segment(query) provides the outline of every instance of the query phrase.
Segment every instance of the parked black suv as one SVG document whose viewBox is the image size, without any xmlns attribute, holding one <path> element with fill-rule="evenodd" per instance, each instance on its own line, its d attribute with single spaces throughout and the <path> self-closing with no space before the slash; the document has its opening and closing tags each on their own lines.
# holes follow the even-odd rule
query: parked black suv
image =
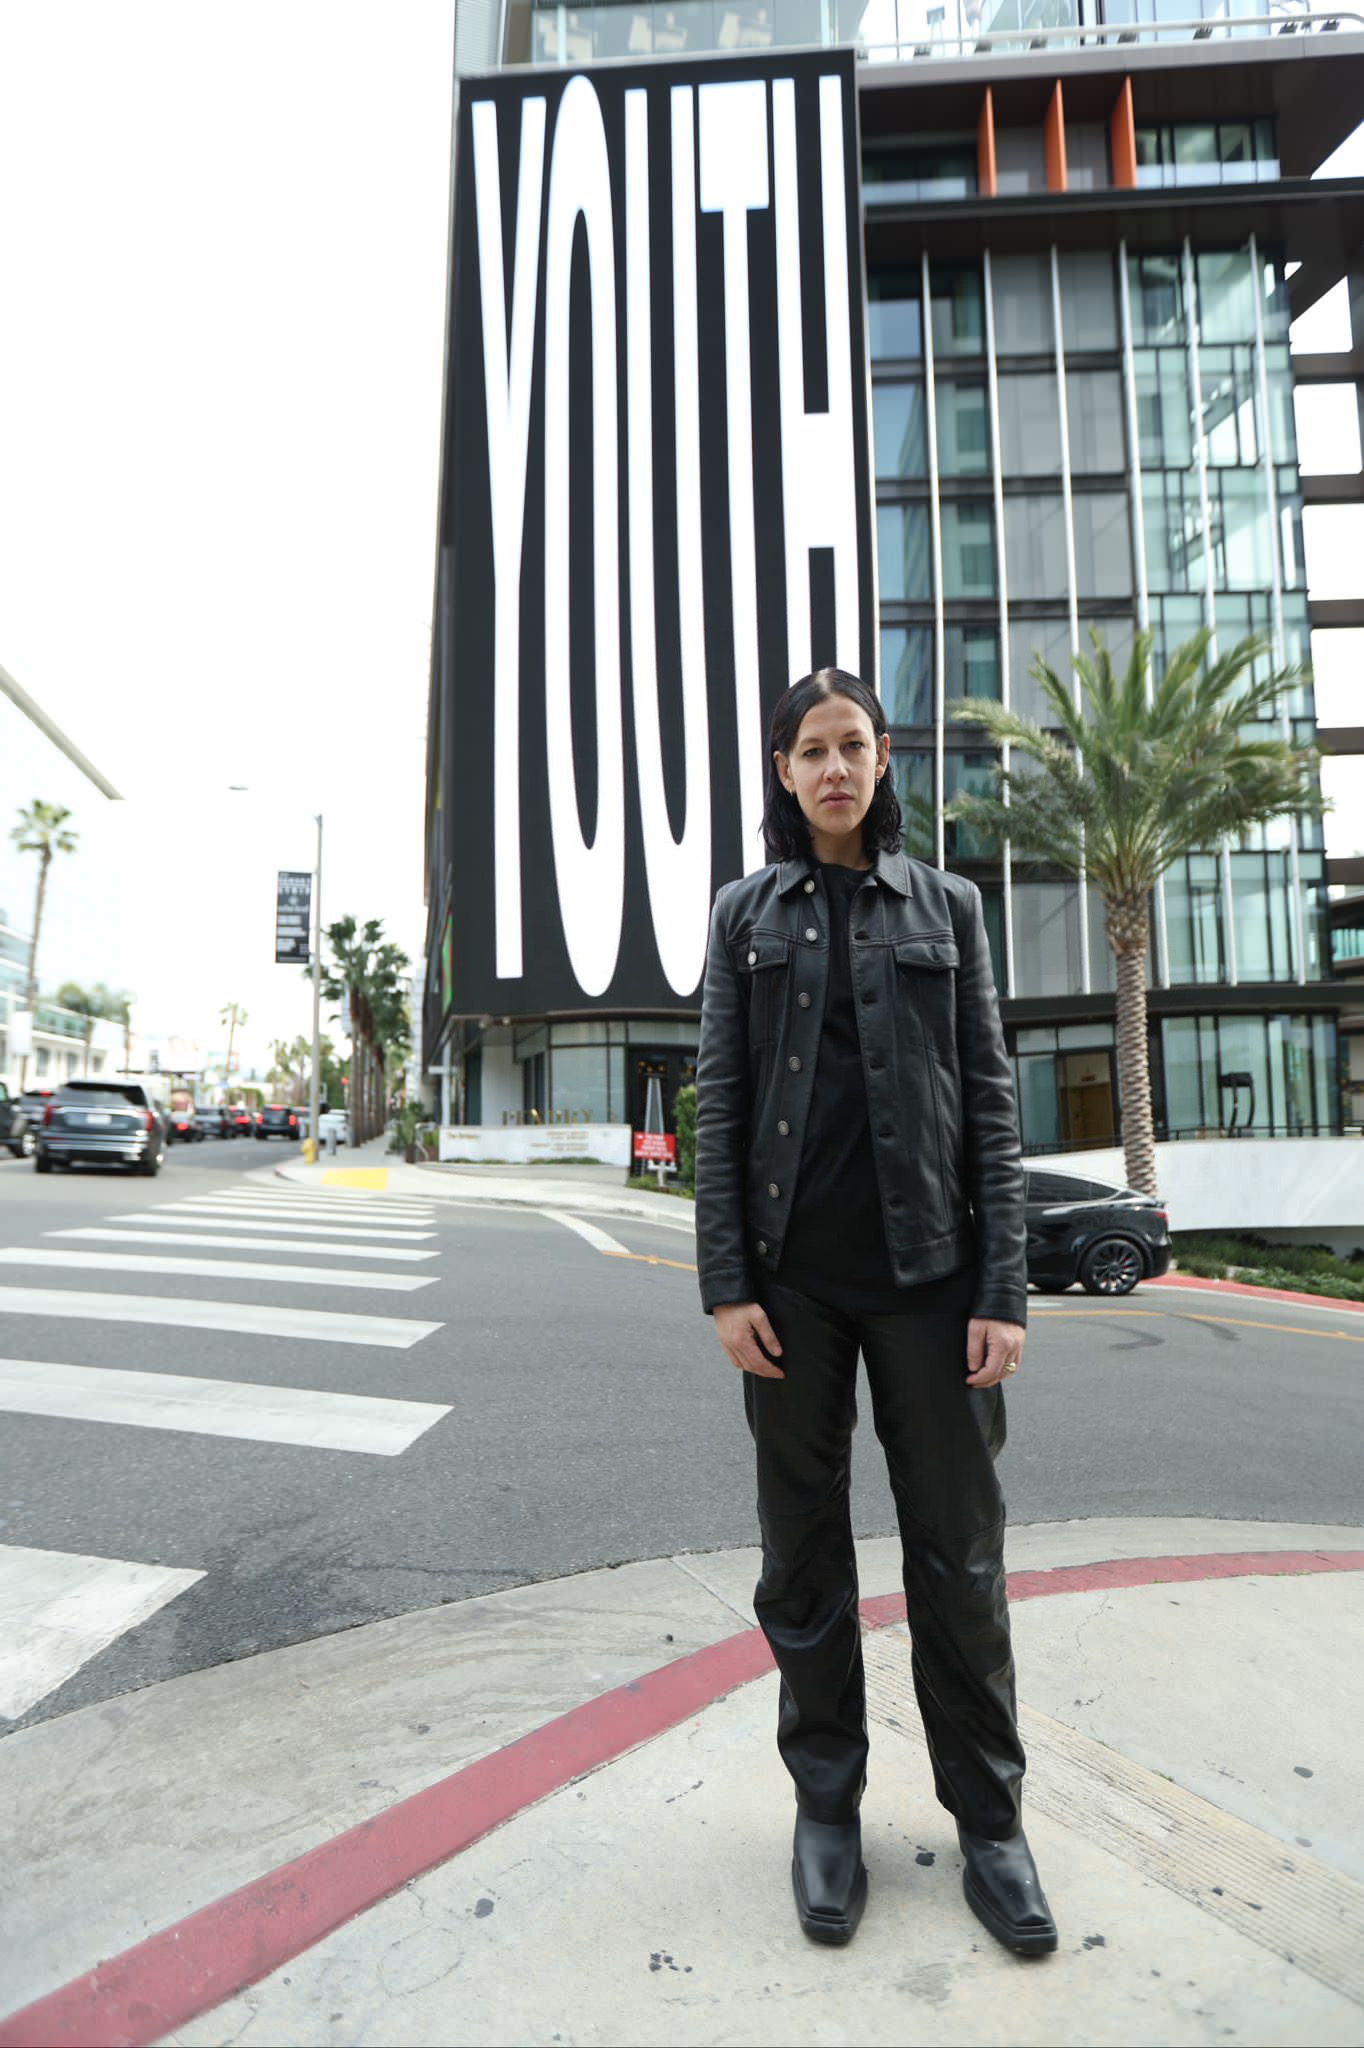
<svg viewBox="0 0 1364 2048">
<path fill-rule="evenodd" d="M 21 1099 L 10 1095 L 6 1084 L 0 1081 L 0 1145 L 5 1145 L 16 1158 L 31 1155 L 33 1148 L 33 1139 L 29 1119 Z"/>
<path fill-rule="evenodd" d="M 288 1106 L 271 1104 L 257 1113 L 255 1121 L 255 1135 L 258 1140 L 265 1140 L 273 1136 L 283 1137 L 286 1141 L 298 1138 L 300 1134 L 299 1117 L 296 1110 Z"/>
<path fill-rule="evenodd" d="M 1154 1198 L 1114 1184 L 1031 1166 L 1025 1168 L 1028 1278 L 1041 1292 L 1061 1292 L 1078 1280 L 1090 1294 L 1125 1295 L 1141 1280 L 1160 1277 L 1169 1269 L 1171 1250 L 1167 1212 Z"/>
<path fill-rule="evenodd" d="M 72 1080 L 59 1088 L 48 1103 L 35 1134 L 35 1166 L 37 1173 L 49 1173 L 55 1166 L 87 1161 L 116 1160 L 131 1172 L 155 1176 L 165 1157 L 165 1126 L 145 1086 L 136 1080 Z"/>
</svg>

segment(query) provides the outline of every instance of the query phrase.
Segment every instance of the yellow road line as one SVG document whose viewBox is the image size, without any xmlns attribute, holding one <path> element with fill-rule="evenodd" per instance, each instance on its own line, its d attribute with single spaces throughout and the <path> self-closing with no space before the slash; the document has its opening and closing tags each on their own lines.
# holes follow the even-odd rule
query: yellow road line
<svg viewBox="0 0 1364 2048">
<path fill-rule="evenodd" d="M 670 1260 L 656 1256 L 636 1254 L 625 1250 L 608 1250 L 602 1247 L 602 1255 L 610 1257 L 663 1266 L 695 1273 L 698 1269 L 694 1264 Z"/>
<path fill-rule="evenodd" d="M 1255 1319 L 1205 1315 L 1186 1311 L 1187 1319 L 1216 1323 L 1225 1323 L 1248 1327 L 1255 1327 L 1292 1334 L 1298 1334 L 1346 1342 L 1364 1343 L 1364 1334 L 1356 1335 L 1351 1332 L 1299 1326 L 1289 1326 Z"/>
</svg>

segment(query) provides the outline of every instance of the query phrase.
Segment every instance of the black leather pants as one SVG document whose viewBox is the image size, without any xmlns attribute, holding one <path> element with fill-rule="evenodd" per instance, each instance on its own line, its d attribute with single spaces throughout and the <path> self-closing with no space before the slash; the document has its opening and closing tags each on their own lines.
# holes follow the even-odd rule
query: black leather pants
<svg viewBox="0 0 1364 2048">
<path fill-rule="evenodd" d="M 764 1560 L 754 1608 L 781 1673 L 778 1744 L 804 1811 L 820 1821 L 843 1821 L 856 1812 L 864 1786 L 868 1745 L 849 1481 L 858 1351 L 866 1361 L 876 1433 L 884 1448 L 901 1532 L 915 1686 L 941 1803 L 970 1831 L 1001 1839 L 1017 1832 L 1024 1758 L 1018 1731 L 1003 1556 L 1004 1505 L 993 1463 L 1006 1435 L 1002 1391 L 966 1387 L 966 1334 L 974 1276 L 970 1268 L 917 1291 L 913 1311 L 877 1315 L 832 1307 L 774 1282 L 763 1281 L 759 1295 L 783 1347 L 781 1381 L 743 1374 L 746 1411 L 757 1450 L 758 1504 Z"/>
</svg>

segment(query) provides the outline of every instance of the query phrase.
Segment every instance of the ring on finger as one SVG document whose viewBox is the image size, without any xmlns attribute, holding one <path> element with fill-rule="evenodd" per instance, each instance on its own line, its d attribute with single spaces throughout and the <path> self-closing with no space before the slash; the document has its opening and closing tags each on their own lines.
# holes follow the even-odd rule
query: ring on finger
<svg viewBox="0 0 1364 2048">
<path fill-rule="evenodd" d="M 1005 1375 L 1014 1374 L 1018 1369 L 1018 1362 L 1014 1361 L 1005 1365 L 1003 1369 Z"/>
</svg>

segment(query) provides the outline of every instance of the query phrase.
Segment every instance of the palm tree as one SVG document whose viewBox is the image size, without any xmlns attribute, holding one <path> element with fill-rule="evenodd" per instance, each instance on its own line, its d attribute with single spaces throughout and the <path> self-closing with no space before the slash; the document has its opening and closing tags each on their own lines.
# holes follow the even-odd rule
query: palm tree
<svg viewBox="0 0 1364 2048">
<path fill-rule="evenodd" d="M 66 826 L 72 812 L 63 806 L 36 800 L 26 810 L 20 809 L 18 825 L 11 830 L 11 838 L 21 852 L 32 851 L 39 855 L 39 869 L 30 950 L 26 1006 L 31 1017 L 35 1015 L 38 995 L 37 958 L 49 871 L 54 854 L 73 852 L 78 842 L 78 834 Z M 26 1078 L 27 1060 L 26 1054 L 21 1061 L 19 1081 L 21 1092 Z"/>
<path fill-rule="evenodd" d="M 248 1013 L 233 1000 L 223 1007 L 219 1014 L 220 1022 L 228 1026 L 228 1042 L 225 1063 L 225 1081 L 230 1092 L 231 1086 L 232 1051 L 236 1028 L 245 1026 L 248 1021 Z"/>
<path fill-rule="evenodd" d="M 1093 634 L 1093 656 L 1075 656 L 1080 702 L 1040 658 L 1032 669 L 1060 731 L 1045 729 L 988 699 L 955 700 L 948 715 L 982 725 L 1024 764 L 996 767 L 997 795 L 958 794 L 944 813 L 1011 841 L 1016 851 L 1085 875 L 1101 895 L 1117 970 L 1117 1051 L 1124 1151 L 1128 1182 L 1142 1192 L 1157 1194 L 1147 1038 L 1145 963 L 1149 940 L 1151 894 L 1157 879 L 1179 859 L 1281 817 L 1319 814 L 1328 807 L 1317 787 L 1318 752 L 1279 737 L 1243 737 L 1243 729 L 1273 718 L 1280 694 L 1304 680 L 1302 670 L 1284 670 L 1255 682 L 1251 672 L 1268 652 L 1263 638 L 1247 638 L 1222 657 L 1209 657 L 1211 634 L 1203 630 L 1176 649 L 1161 680 L 1147 691 L 1152 634 L 1137 634 L 1125 675 L 1117 677 L 1101 636 Z"/>
<path fill-rule="evenodd" d="M 100 981 L 88 989 L 69 981 L 58 989 L 56 999 L 57 1005 L 85 1018 L 84 1045 L 84 1073 L 89 1076 L 94 1021 L 105 1019 L 126 1023 L 129 1001 L 127 995 L 110 989 Z"/>
<path fill-rule="evenodd" d="M 345 995 L 349 1002 L 354 1052 L 350 1076 L 349 1104 L 354 1142 L 358 1143 L 383 1128 L 386 1110 L 388 1070 L 410 1044 L 410 1024 L 400 976 L 410 962 L 400 948 L 383 937 L 383 920 L 370 919 L 361 928 L 352 915 L 328 925 L 326 935 L 334 959 L 331 967 L 323 961 L 321 987 L 329 1002 L 340 1002 Z"/>
</svg>

